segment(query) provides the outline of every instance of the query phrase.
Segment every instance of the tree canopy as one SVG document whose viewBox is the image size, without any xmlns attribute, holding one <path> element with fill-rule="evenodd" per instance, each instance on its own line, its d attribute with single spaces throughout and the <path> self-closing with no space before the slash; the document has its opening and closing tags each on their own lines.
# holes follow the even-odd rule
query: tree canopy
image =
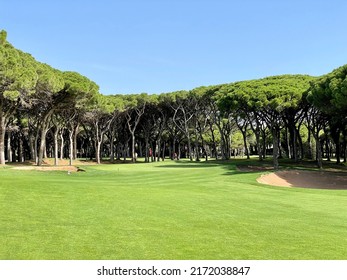
<svg viewBox="0 0 347 280">
<path fill-rule="evenodd" d="M 81 74 L 71 71 L 61 71 L 41 62 L 36 61 L 32 56 L 17 49 L 7 42 L 7 31 L 0 31 L 0 165 L 13 159 L 12 154 L 17 155 L 18 160 L 29 158 L 41 165 L 47 153 L 54 148 L 55 157 L 67 155 L 71 158 L 76 157 L 78 153 L 85 156 L 94 154 L 99 163 L 103 155 L 111 154 L 112 161 L 116 153 L 119 160 L 121 154 L 135 161 L 137 154 L 145 155 L 147 160 L 165 158 L 166 154 L 172 159 L 183 157 L 199 160 L 201 155 L 225 159 L 237 154 L 247 155 L 256 153 L 262 161 L 270 151 L 273 156 L 275 169 L 278 167 L 278 158 L 285 155 L 297 161 L 307 155 L 312 155 L 311 132 L 317 145 L 316 149 L 329 155 L 335 152 L 338 162 L 341 155 L 346 159 L 347 117 L 347 64 L 321 77 L 313 77 L 306 75 L 282 75 L 218 85 L 198 87 L 194 89 L 151 95 L 145 93 L 124 95 L 102 95 L 97 84 Z M 325 149 L 320 144 L 322 135 L 324 135 Z M 304 135 L 301 132 L 304 125 L 309 133 Z M 64 150 L 65 140 L 69 142 L 69 148 Z M 20 140 L 16 143 L 14 136 L 16 132 Z M 321 157 L 317 150 L 316 157 Z M 333 144 L 334 149 L 327 148 Z"/>
</svg>

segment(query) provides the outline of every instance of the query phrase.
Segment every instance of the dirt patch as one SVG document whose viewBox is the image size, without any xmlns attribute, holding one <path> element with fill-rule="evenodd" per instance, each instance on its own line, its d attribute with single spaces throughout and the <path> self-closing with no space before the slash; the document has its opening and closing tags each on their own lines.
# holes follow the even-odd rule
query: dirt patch
<svg viewBox="0 0 347 280">
<path fill-rule="evenodd" d="M 263 175 L 256 180 L 260 183 L 276 186 L 291 187 L 322 189 L 347 190 L 347 172 L 338 172 L 316 171 L 286 170 L 288 171 L 280 171 L 268 174 Z"/>
<path fill-rule="evenodd" d="M 72 166 L 15 166 L 17 167 L 13 167 L 13 169 L 18 170 L 30 170 L 47 171 L 65 171 L 76 172 L 80 169 L 78 167 Z"/>
</svg>

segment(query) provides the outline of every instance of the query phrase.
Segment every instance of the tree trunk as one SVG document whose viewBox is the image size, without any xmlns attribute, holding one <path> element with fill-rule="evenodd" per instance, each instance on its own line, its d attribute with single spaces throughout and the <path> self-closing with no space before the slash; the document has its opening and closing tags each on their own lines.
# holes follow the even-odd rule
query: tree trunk
<svg viewBox="0 0 347 280">
<path fill-rule="evenodd" d="M 263 159 L 267 158 L 266 157 L 266 134 L 265 130 L 262 130 L 262 147 Z"/>
<path fill-rule="evenodd" d="M 215 138 L 213 126 L 213 124 L 208 125 L 210 126 L 211 136 L 212 138 L 213 148 L 215 155 L 216 160 L 218 159 L 217 144 Z M 212 154 L 211 152 L 211 156 L 212 158 Z"/>
<path fill-rule="evenodd" d="M 341 153 L 340 155 L 341 150 L 340 143 L 340 131 L 337 131 L 335 137 L 334 136 L 334 140 L 336 147 L 336 163 L 339 164 L 340 164 L 341 161 L 340 158 Z"/>
<path fill-rule="evenodd" d="M 30 160 L 35 160 L 35 139 L 34 135 L 30 132 L 29 133 L 28 139 L 29 143 L 30 156 Z"/>
<path fill-rule="evenodd" d="M 110 140 L 110 162 L 113 163 L 114 163 L 115 156 L 114 147 L 114 133 L 111 132 L 111 136 L 109 140 Z"/>
<path fill-rule="evenodd" d="M 123 146 L 123 159 L 125 163 L 127 157 L 128 143 L 124 143 Z"/>
<path fill-rule="evenodd" d="M 80 124 L 78 124 L 74 127 L 73 138 L 74 136 L 73 141 L 73 159 L 76 160 L 77 158 L 77 138 Z"/>
<path fill-rule="evenodd" d="M 190 136 L 188 136 L 187 143 L 188 141 L 187 145 L 188 143 L 188 149 L 189 157 L 190 161 L 193 161 L 192 152 L 191 143 Z"/>
<path fill-rule="evenodd" d="M 102 141 L 95 141 L 95 155 L 96 163 L 99 164 L 101 163 L 101 156 L 100 158 L 101 150 L 101 145 Z"/>
<path fill-rule="evenodd" d="M 293 159 L 292 146 L 292 135 L 290 131 L 289 132 L 288 134 L 288 129 L 286 125 L 285 130 L 285 139 L 287 148 L 286 151 L 286 155 L 288 159 Z M 289 138 L 288 136 L 289 133 Z"/>
<path fill-rule="evenodd" d="M 8 131 L 7 136 L 7 160 L 8 162 L 12 162 L 12 156 L 11 141 L 12 134 L 11 131 Z"/>
<path fill-rule="evenodd" d="M 59 150 L 58 145 L 58 135 L 59 131 L 57 127 L 54 132 L 54 165 L 57 166 L 59 164 L 58 161 L 59 154 L 58 153 Z"/>
<path fill-rule="evenodd" d="M 330 163 L 331 159 L 330 156 L 330 152 L 329 141 L 327 133 L 325 133 L 325 149 L 327 161 L 329 161 Z M 322 157 L 324 157 L 324 153 L 323 152 Z M 323 146 L 324 148 L 324 145 Z"/>
<path fill-rule="evenodd" d="M 347 131 L 345 128 L 343 131 L 343 162 L 346 163 L 346 159 L 347 155 L 346 156 L 347 140 Z"/>
<path fill-rule="evenodd" d="M 145 162 L 148 163 L 149 161 L 149 141 L 148 137 L 146 137 L 145 142 Z"/>
<path fill-rule="evenodd" d="M 37 164 L 38 166 L 42 165 L 44 156 L 44 154 L 46 147 L 46 138 L 47 130 L 46 126 L 42 126 L 41 131 L 41 138 L 39 150 L 38 160 Z"/>
<path fill-rule="evenodd" d="M 34 145 L 34 156 L 35 164 L 39 163 L 38 162 L 38 148 L 39 134 L 39 130 L 38 130 L 35 136 Z"/>
<path fill-rule="evenodd" d="M 18 162 L 22 163 L 23 161 L 24 163 L 24 158 L 23 143 L 23 137 L 22 134 L 18 140 Z"/>
<path fill-rule="evenodd" d="M 5 165 L 5 136 L 6 126 L 5 117 L 4 117 L 2 112 L 0 110 L 0 165 Z"/>
<path fill-rule="evenodd" d="M 262 143 L 261 143 L 260 139 L 260 135 L 259 130 L 256 134 L 255 132 L 256 142 L 257 142 L 258 156 L 259 161 L 263 161 Z"/>
<path fill-rule="evenodd" d="M 206 163 L 208 160 L 209 155 L 207 150 L 207 146 L 205 143 L 204 145 L 203 148 L 204 146 L 205 158 Z M 209 151 L 210 151 L 210 147 L 208 146 L 209 147 Z"/>
<path fill-rule="evenodd" d="M 138 147 L 138 157 L 143 157 L 143 144 L 141 141 Z"/>
<path fill-rule="evenodd" d="M 322 152 L 321 145 L 319 139 L 319 131 L 318 133 L 314 135 L 315 140 L 316 144 L 316 150 L 317 164 L 318 168 L 322 169 L 323 168 L 322 159 Z"/>
<path fill-rule="evenodd" d="M 60 159 L 63 160 L 64 156 L 64 149 L 65 143 L 63 134 L 63 130 L 61 130 L 60 133 L 61 144 L 60 147 Z"/>
<path fill-rule="evenodd" d="M 297 128 L 295 133 L 297 141 L 299 146 L 300 154 L 298 152 L 298 148 L 295 150 L 297 150 L 296 154 L 297 152 L 297 162 L 299 162 L 299 160 L 302 160 L 304 156 L 304 148 L 301 135 L 300 134 L 300 125 L 299 128 Z"/>
<path fill-rule="evenodd" d="M 248 160 L 249 158 L 250 160 L 249 149 L 248 151 L 247 140 L 246 131 L 242 131 L 244 130 L 240 131 L 242 132 L 243 139 L 245 152 Z"/>
<path fill-rule="evenodd" d="M 195 157 L 196 161 L 200 161 L 200 158 L 199 147 L 197 139 L 195 142 Z"/>
<path fill-rule="evenodd" d="M 296 128 L 294 126 L 293 131 L 293 151 L 294 161 L 297 162 L 298 162 L 298 152 L 297 143 L 298 137 Z"/>
<path fill-rule="evenodd" d="M 73 138 L 74 138 L 73 136 L 74 132 L 73 130 L 69 130 L 69 164 L 71 167 L 73 163 L 74 153 L 74 145 Z"/>
<path fill-rule="evenodd" d="M 46 145 L 46 136 L 47 132 L 49 129 L 49 120 L 52 114 L 53 114 L 53 110 L 49 110 L 51 111 L 47 112 L 42 121 L 41 130 L 41 139 L 39 151 L 38 160 L 37 164 L 38 166 L 42 165 L 43 159 L 45 155 Z"/>
<path fill-rule="evenodd" d="M 307 154 L 309 159 L 313 159 L 312 149 L 311 144 L 311 130 L 308 126 L 308 137 L 307 141 L 308 145 L 308 149 Z"/>
<path fill-rule="evenodd" d="M 166 144 L 164 140 L 162 151 L 162 161 L 166 160 L 165 159 Z"/>
<path fill-rule="evenodd" d="M 136 162 L 135 149 L 135 132 L 133 132 L 135 131 L 131 132 L 132 140 L 132 151 L 131 149 L 132 160 L 130 160 L 134 163 Z"/>
<path fill-rule="evenodd" d="M 273 128 L 272 127 L 273 144 L 273 165 L 275 170 L 277 170 L 279 167 L 278 156 L 279 158 L 279 147 L 278 143 L 279 141 L 278 137 L 278 133 L 277 129 Z"/>
<path fill-rule="evenodd" d="M 172 144 L 172 160 L 173 160 L 177 159 L 176 146 L 176 140 L 174 137 Z"/>
<path fill-rule="evenodd" d="M 178 145 L 178 149 L 177 160 L 180 160 L 181 156 L 181 144 L 179 141 Z"/>
</svg>

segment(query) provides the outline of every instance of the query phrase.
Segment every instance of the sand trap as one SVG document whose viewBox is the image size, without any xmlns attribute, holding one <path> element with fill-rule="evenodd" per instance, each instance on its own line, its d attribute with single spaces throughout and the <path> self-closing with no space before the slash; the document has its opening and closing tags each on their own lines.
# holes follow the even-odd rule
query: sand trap
<svg viewBox="0 0 347 280">
<path fill-rule="evenodd" d="M 47 171 L 64 171 L 77 172 L 78 170 L 78 168 L 74 166 L 15 166 L 17 167 L 13 167 L 13 169 L 20 170 L 30 170 Z"/>
<path fill-rule="evenodd" d="M 347 190 L 347 172 L 314 171 L 286 170 L 288 171 L 279 171 L 263 175 L 256 180 L 260 183 L 276 186 L 289 187 L 311 188 L 320 189 Z"/>
</svg>

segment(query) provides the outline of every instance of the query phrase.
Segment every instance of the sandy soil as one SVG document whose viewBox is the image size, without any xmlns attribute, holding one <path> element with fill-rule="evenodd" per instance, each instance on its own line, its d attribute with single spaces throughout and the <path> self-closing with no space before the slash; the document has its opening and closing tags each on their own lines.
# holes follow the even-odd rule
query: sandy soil
<svg viewBox="0 0 347 280">
<path fill-rule="evenodd" d="M 33 166 L 19 166 L 13 167 L 13 169 L 20 170 L 30 170 L 47 171 L 64 171 L 77 172 L 78 170 L 78 168 L 74 166 L 35 166 L 31 165 Z"/>
<path fill-rule="evenodd" d="M 320 189 L 347 190 L 347 172 L 316 171 L 311 171 L 289 170 L 284 171 L 278 171 L 273 173 L 265 174 L 258 178 L 257 181 L 260 183 L 277 186 L 290 187 L 315 188 Z"/>
</svg>

